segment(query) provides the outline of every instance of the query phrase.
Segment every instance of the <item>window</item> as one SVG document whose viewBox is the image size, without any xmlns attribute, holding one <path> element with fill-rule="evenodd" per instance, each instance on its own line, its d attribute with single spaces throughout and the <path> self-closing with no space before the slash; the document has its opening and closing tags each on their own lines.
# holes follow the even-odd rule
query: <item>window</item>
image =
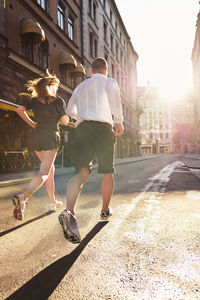
<svg viewBox="0 0 200 300">
<path fill-rule="evenodd" d="M 71 16 L 70 14 L 68 17 L 68 37 L 72 40 L 74 41 L 74 20 Z"/>
<path fill-rule="evenodd" d="M 168 133 L 166 133 L 166 139 L 170 138 L 169 137 Z"/>
<path fill-rule="evenodd" d="M 116 44 L 116 57 L 118 61 L 118 54 L 119 50 L 118 52 L 119 48 L 117 41 Z"/>
<path fill-rule="evenodd" d="M 96 24 L 96 5 L 93 1 L 93 19 L 95 22 Z"/>
<path fill-rule="evenodd" d="M 110 20 L 112 24 L 112 19 L 113 13 L 112 15 L 112 10 L 110 8 Z"/>
<path fill-rule="evenodd" d="M 34 45 L 33 40 L 30 35 L 24 35 L 21 41 L 22 45 L 21 49 L 21 53 L 25 58 L 31 62 L 34 62 Z"/>
<path fill-rule="evenodd" d="M 113 51 L 113 35 L 111 33 L 110 37 L 110 41 L 111 51 Z"/>
<path fill-rule="evenodd" d="M 92 0 L 89 0 L 88 2 L 89 10 L 89 14 L 91 18 L 92 16 Z"/>
<path fill-rule="evenodd" d="M 42 69 L 46 69 L 48 68 L 48 64 L 49 48 L 49 44 L 47 40 L 44 40 L 46 41 L 40 43 L 37 48 L 38 48 L 38 63 L 40 68 Z"/>
<path fill-rule="evenodd" d="M 118 24 L 117 26 L 117 21 L 115 21 L 115 29 L 117 35 Z"/>
<path fill-rule="evenodd" d="M 44 70 L 48 68 L 49 47 L 49 44 L 47 40 L 46 40 L 43 42 L 38 43 L 34 43 L 32 36 L 27 34 L 28 35 L 24 35 L 21 41 L 21 54 L 30 62 L 40 67 L 40 69 L 42 69 Z"/>
<path fill-rule="evenodd" d="M 58 25 L 63 31 L 64 29 L 64 19 L 65 15 L 64 12 L 64 8 L 60 2 L 59 1 L 57 8 Z"/>
<path fill-rule="evenodd" d="M 119 71 L 117 71 L 117 81 L 119 85 Z"/>
<path fill-rule="evenodd" d="M 122 67 L 123 65 L 123 54 L 121 49 L 120 56 L 120 60 Z"/>
<path fill-rule="evenodd" d="M 103 6 L 105 9 L 106 4 L 106 0 L 103 0 Z"/>
<path fill-rule="evenodd" d="M 104 35 L 104 39 L 107 40 L 107 25 L 105 21 L 103 23 Z"/>
<path fill-rule="evenodd" d="M 105 59 L 108 63 L 108 53 L 106 52 L 105 51 L 104 56 Z"/>
<path fill-rule="evenodd" d="M 160 139 L 163 139 L 163 133 L 160 133 Z"/>
<path fill-rule="evenodd" d="M 120 30 L 120 42 L 122 38 L 122 34 Z"/>
<path fill-rule="evenodd" d="M 94 57 L 93 56 L 93 33 L 90 32 L 89 35 L 89 43 L 90 49 L 89 47 L 90 51 L 90 56 Z"/>
<path fill-rule="evenodd" d="M 43 9 L 47 11 L 47 0 L 37 0 L 38 5 L 40 5 Z"/>
<path fill-rule="evenodd" d="M 96 37 L 93 32 L 90 32 L 89 35 L 89 53 L 90 51 L 89 55 L 94 58 L 98 57 L 97 56 L 98 42 L 98 41 Z"/>
<path fill-rule="evenodd" d="M 60 78 L 61 82 L 64 84 L 65 84 L 71 88 L 74 88 L 75 86 L 74 78 L 71 73 L 68 69 L 64 64 L 62 64 L 59 66 Z"/>
<path fill-rule="evenodd" d="M 113 79 L 115 76 L 115 68 L 113 63 L 111 66 L 112 76 Z"/>
<path fill-rule="evenodd" d="M 94 56 L 96 59 L 97 55 L 97 41 L 94 37 Z"/>
</svg>

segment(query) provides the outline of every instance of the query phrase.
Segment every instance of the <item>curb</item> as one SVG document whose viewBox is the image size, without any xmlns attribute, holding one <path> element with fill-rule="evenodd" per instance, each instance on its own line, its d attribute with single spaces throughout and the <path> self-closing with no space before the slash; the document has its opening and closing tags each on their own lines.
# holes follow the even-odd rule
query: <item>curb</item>
<svg viewBox="0 0 200 300">
<path fill-rule="evenodd" d="M 25 178 L 13 179 L 4 181 L 0 181 L 0 188 L 7 187 L 9 186 L 21 184 L 31 181 L 31 179 L 34 177 L 29 177 Z M 155 156 L 150 157 L 144 157 L 140 159 L 127 161 L 116 161 L 114 165 L 126 164 L 135 163 L 150 159 L 155 159 L 161 157 L 159 156 Z M 59 170 L 63 170 L 61 169 L 57 169 L 55 172 L 55 177 L 68 174 L 73 173 L 75 172 L 74 167 L 69 167 L 71 168 L 66 169 L 62 172 L 58 172 Z M 93 169 L 97 169 L 97 165 L 95 164 L 93 167 Z"/>
</svg>

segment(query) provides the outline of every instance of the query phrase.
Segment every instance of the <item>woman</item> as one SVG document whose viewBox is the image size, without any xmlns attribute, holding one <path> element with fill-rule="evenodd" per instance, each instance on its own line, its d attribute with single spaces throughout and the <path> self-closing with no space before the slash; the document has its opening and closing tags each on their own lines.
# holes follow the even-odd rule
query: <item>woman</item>
<svg viewBox="0 0 200 300">
<path fill-rule="evenodd" d="M 66 106 L 64 100 L 57 96 L 59 81 L 55 76 L 50 76 L 41 78 L 30 81 L 26 84 L 27 89 L 31 92 L 31 99 L 27 98 L 23 100 L 23 105 L 19 106 L 16 111 L 25 122 L 33 128 L 30 147 L 36 154 L 41 161 L 39 173 L 35 176 L 33 178 L 24 192 L 13 197 L 13 204 L 15 205 L 14 216 L 17 220 L 23 220 L 25 208 L 28 200 L 42 185 L 45 181 L 46 188 L 50 199 L 50 210 L 56 211 L 56 207 L 62 206 L 62 202 L 55 199 L 54 186 L 54 163 L 57 153 L 59 147 L 60 137 L 58 129 L 58 121 L 60 120 L 63 125 L 67 125 L 69 120 L 68 116 L 65 113 Z M 26 110 L 32 110 L 36 119 L 36 123 L 27 115 Z"/>
</svg>

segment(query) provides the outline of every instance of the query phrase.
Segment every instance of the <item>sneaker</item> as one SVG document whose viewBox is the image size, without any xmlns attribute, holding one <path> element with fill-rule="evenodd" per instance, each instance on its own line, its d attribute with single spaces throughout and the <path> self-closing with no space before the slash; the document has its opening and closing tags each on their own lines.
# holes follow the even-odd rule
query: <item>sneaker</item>
<svg viewBox="0 0 200 300">
<path fill-rule="evenodd" d="M 15 208 L 13 214 L 16 219 L 21 221 L 23 219 L 26 206 L 26 205 L 28 201 L 24 198 L 24 194 L 17 194 L 19 195 L 14 195 L 13 200 L 12 198 L 13 203 L 15 206 Z"/>
<path fill-rule="evenodd" d="M 70 211 L 66 210 L 64 210 L 59 216 L 59 221 L 62 226 L 65 238 L 69 240 L 72 243 L 80 243 L 81 240 L 77 225 L 76 219 L 75 216 L 72 215 Z"/>
<path fill-rule="evenodd" d="M 111 216 L 112 216 L 113 213 L 112 208 L 108 208 L 108 211 L 104 211 L 102 210 L 100 215 L 101 219 L 102 220 L 106 220 Z"/>
<path fill-rule="evenodd" d="M 49 211 L 55 212 L 57 208 L 60 208 L 62 206 L 63 202 L 59 200 L 55 200 L 55 202 L 50 202 L 49 205 Z"/>
</svg>

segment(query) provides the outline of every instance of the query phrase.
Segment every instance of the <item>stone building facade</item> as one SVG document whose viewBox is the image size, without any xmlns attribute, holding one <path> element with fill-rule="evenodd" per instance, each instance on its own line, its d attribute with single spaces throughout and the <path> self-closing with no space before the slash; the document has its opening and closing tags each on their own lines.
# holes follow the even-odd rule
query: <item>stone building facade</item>
<svg viewBox="0 0 200 300">
<path fill-rule="evenodd" d="M 195 119 L 196 131 L 199 132 L 200 132 L 200 11 L 197 16 L 196 29 L 195 37 L 194 42 L 191 59 L 192 59 L 193 75 L 194 90 L 195 106 Z M 200 133 L 197 138 L 197 151 L 200 152 Z"/>
<path fill-rule="evenodd" d="M 28 80 L 44 76 L 49 73 L 54 74 L 60 79 L 59 95 L 67 102 L 76 86 L 83 80 L 90 76 L 91 62 L 98 56 L 106 57 L 109 67 L 109 75 L 117 80 L 120 86 L 124 117 L 125 132 L 116 145 L 116 152 L 118 157 L 138 155 L 138 125 L 139 111 L 136 97 L 137 77 L 137 70 L 136 65 L 138 56 L 131 42 L 114 0 L 18 0 L 0 0 L 0 99 L 15 104 L 21 104 L 21 97 L 17 97 L 19 93 L 24 92 L 24 85 Z M 15 112 L 6 112 L 0 107 L 0 153 L 14 153 L 28 147 L 29 143 L 30 129 Z M 67 134 L 74 130 L 69 128 L 68 133 L 62 133 L 63 141 L 67 155 L 70 146 L 72 134 Z"/>
<path fill-rule="evenodd" d="M 61 82 L 59 90 L 59 94 L 67 102 L 72 93 L 75 86 L 82 81 L 85 75 L 85 70 L 82 65 L 83 61 L 82 36 L 82 0 L 59 1 L 41 0 L 20 0 L 16 1 L 10 0 L 0 0 L 0 99 L 20 104 L 20 97 L 16 97 L 19 93 L 24 91 L 24 84 L 30 79 L 44 76 L 48 73 L 57 75 Z M 11 151 L 20 150 L 28 145 L 29 129 L 26 124 L 20 121 L 16 113 L 6 113 L 0 109 L 0 123 L 1 127 L 0 131 L 0 140 L 1 148 L 7 151 Z"/>
<path fill-rule="evenodd" d="M 108 63 L 108 76 L 116 79 L 120 87 L 124 118 L 124 123 L 125 131 L 123 137 L 118 139 L 117 148 L 117 156 L 130 156 L 139 154 L 138 151 L 138 125 L 139 113 L 136 95 L 137 79 L 137 69 L 136 64 L 138 59 L 138 55 L 135 51 L 116 5 L 114 0 L 87 0 L 83 2 L 83 54 L 87 77 L 91 77 L 91 62 L 97 57 L 104 57 Z"/>
</svg>

